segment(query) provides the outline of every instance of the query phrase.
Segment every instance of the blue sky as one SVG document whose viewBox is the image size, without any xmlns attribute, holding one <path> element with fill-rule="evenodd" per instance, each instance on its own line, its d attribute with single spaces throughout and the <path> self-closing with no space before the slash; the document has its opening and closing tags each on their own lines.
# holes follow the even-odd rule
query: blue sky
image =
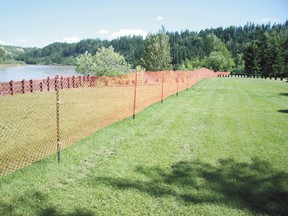
<svg viewBox="0 0 288 216">
<path fill-rule="evenodd" d="M 184 30 L 199 31 L 206 28 L 215 27 L 242 26 L 249 22 L 260 24 L 271 22 L 284 23 L 288 18 L 288 0 L 175 0 L 143 0 L 141 1 L 131 0 L 23 0 L 0 0 L 0 44 L 13 45 L 25 47 L 42 47 L 56 41 L 67 42 L 76 42 L 82 39 L 89 38 L 112 39 L 124 35 L 135 34 L 144 36 L 148 33 L 157 33 L 163 24 L 168 31 L 179 31 Z"/>
</svg>

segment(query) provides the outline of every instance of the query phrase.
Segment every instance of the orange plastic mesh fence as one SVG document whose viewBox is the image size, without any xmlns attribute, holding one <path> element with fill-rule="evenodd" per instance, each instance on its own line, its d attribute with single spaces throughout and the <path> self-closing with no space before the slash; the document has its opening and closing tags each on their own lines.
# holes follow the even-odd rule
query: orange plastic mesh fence
<svg viewBox="0 0 288 216">
<path fill-rule="evenodd" d="M 141 72 L 115 77 L 98 77 L 94 76 L 64 77 L 49 78 L 42 80 L 33 80 L 25 81 L 0 83 L 0 176 L 3 176 L 27 165 L 35 162 L 86 137 L 103 127 L 130 116 L 135 117 L 135 114 L 152 104 L 159 101 L 163 101 L 166 97 L 179 92 L 192 86 L 203 78 L 216 77 L 220 75 L 208 69 L 200 69 L 195 71 L 185 72 L 181 71 Z"/>
</svg>

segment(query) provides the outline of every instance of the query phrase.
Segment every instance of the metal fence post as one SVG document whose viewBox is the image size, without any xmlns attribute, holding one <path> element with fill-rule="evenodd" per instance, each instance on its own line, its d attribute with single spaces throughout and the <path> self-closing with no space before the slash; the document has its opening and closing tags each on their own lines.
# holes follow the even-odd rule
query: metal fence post
<svg viewBox="0 0 288 216">
<path fill-rule="evenodd" d="M 185 72 L 186 76 L 186 91 L 188 91 L 189 87 L 189 81 L 187 72 Z"/>
<path fill-rule="evenodd" d="M 87 78 L 88 80 L 88 86 L 91 87 L 92 87 L 91 83 L 91 79 L 89 74 Z"/>
<path fill-rule="evenodd" d="M 39 85 L 40 85 L 40 92 L 44 91 L 43 90 L 43 83 L 41 81 Z"/>
<path fill-rule="evenodd" d="M 164 87 L 164 71 L 162 71 L 162 83 L 161 96 L 161 103 L 163 103 Z"/>
<path fill-rule="evenodd" d="M 47 77 L 47 91 L 50 91 L 50 79 L 51 78 Z"/>
<path fill-rule="evenodd" d="M 61 76 L 60 81 L 61 89 L 63 89 L 63 76 Z"/>
<path fill-rule="evenodd" d="M 9 82 L 10 86 L 10 94 L 13 95 L 14 94 L 13 91 L 13 80 L 12 80 Z"/>
<path fill-rule="evenodd" d="M 59 83 L 58 76 L 56 76 L 55 78 L 55 82 L 56 98 L 56 123 L 57 139 L 57 155 L 58 163 L 60 163 L 60 152 L 61 148 L 60 141 L 60 109 L 59 92 Z"/>
<path fill-rule="evenodd" d="M 24 82 L 25 82 L 24 78 L 21 82 L 21 93 L 24 94 L 25 94 L 25 87 Z"/>
<path fill-rule="evenodd" d="M 33 82 L 32 78 L 29 82 L 30 86 L 30 92 L 33 93 Z"/>
<path fill-rule="evenodd" d="M 178 94 L 179 90 L 179 73 L 177 70 L 176 74 L 177 72 L 176 77 L 176 86 L 177 84 L 176 96 L 178 96 L 179 92 Z"/>
<path fill-rule="evenodd" d="M 67 81 L 67 86 L 69 90 L 70 88 L 70 78 L 68 76 Z"/>
<path fill-rule="evenodd" d="M 78 80 L 79 78 L 78 83 L 78 87 L 77 85 L 78 88 L 82 87 L 81 76 L 78 76 Z"/>
<path fill-rule="evenodd" d="M 75 76 L 72 76 L 72 88 L 75 88 Z"/>
<path fill-rule="evenodd" d="M 135 81 L 134 96 L 133 111 L 133 119 L 135 119 L 136 111 L 136 103 L 137 89 L 138 76 L 138 72 L 135 72 Z"/>
</svg>

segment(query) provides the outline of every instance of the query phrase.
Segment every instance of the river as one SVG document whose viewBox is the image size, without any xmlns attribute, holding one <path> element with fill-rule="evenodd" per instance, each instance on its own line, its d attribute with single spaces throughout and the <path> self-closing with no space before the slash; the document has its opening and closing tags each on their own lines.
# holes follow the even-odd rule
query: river
<svg viewBox="0 0 288 216">
<path fill-rule="evenodd" d="M 7 82 L 12 80 L 15 81 L 35 79 L 43 79 L 48 77 L 53 78 L 57 75 L 62 76 L 71 76 L 75 75 L 75 76 L 79 75 L 75 70 L 75 66 L 52 66 L 34 65 L 12 66 L 6 66 L 0 65 L 0 82 Z"/>
</svg>

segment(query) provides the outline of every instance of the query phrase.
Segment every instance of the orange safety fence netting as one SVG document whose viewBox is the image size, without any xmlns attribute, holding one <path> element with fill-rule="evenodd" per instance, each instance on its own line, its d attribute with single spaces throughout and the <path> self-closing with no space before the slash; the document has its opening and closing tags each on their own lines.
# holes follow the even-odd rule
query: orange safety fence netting
<svg viewBox="0 0 288 216">
<path fill-rule="evenodd" d="M 110 77 L 83 76 L 75 77 L 59 77 L 36 80 L 0 83 L 0 177 L 33 163 L 74 143 L 88 136 L 98 130 L 117 121 L 131 116 L 135 117 L 135 114 L 152 104 L 163 100 L 169 96 L 175 94 L 192 86 L 196 83 L 205 78 L 216 77 L 220 75 L 208 69 L 203 68 L 193 71 L 175 71 L 145 72 L 131 73 L 126 75 Z M 221 72 L 221 76 L 230 74 L 229 73 Z"/>
</svg>

